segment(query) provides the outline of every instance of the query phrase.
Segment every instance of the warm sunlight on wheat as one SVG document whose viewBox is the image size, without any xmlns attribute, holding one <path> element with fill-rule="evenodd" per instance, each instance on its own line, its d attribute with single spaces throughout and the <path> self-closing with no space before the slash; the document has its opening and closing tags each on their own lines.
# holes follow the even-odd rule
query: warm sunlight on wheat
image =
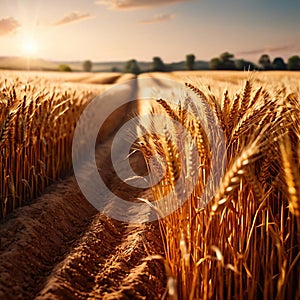
<svg viewBox="0 0 300 300">
<path fill-rule="evenodd" d="M 169 194 L 176 184 L 180 170 L 183 170 L 187 185 L 191 172 L 199 172 L 199 177 L 193 192 L 186 203 L 179 209 L 166 218 L 159 221 L 165 249 L 165 262 L 170 270 L 168 277 L 177 283 L 175 299 L 254 299 L 300 299 L 299 276 L 299 230 L 300 226 L 299 213 L 300 202 L 299 185 L 299 116 L 299 89 L 298 82 L 284 78 L 260 83 L 262 76 L 255 76 L 241 85 L 228 83 L 231 78 L 227 78 L 225 91 L 217 80 L 210 79 L 207 86 L 194 77 L 187 85 L 198 97 L 198 101 L 205 101 L 217 117 L 225 133 L 226 143 L 227 168 L 212 202 L 203 208 L 199 205 L 211 166 L 211 150 L 198 116 L 208 112 L 194 111 L 192 115 L 187 114 L 190 99 L 178 96 L 178 107 L 169 107 L 162 98 L 157 100 L 159 106 L 153 106 L 152 113 L 164 112 L 167 117 L 178 120 L 192 135 L 197 145 L 200 160 L 198 164 L 188 152 L 190 141 L 178 130 L 174 140 L 170 140 L 168 132 L 171 128 L 165 128 L 165 137 L 150 135 L 144 137 L 141 149 L 147 161 L 155 153 L 159 153 L 166 161 L 166 174 L 162 181 L 152 188 L 154 200 L 159 200 L 163 195 L 168 197 L 165 205 L 174 205 L 175 198 Z M 183 165 L 175 145 L 180 141 L 185 144 L 183 152 L 187 168 Z M 162 168 L 157 161 L 156 168 Z"/>
</svg>

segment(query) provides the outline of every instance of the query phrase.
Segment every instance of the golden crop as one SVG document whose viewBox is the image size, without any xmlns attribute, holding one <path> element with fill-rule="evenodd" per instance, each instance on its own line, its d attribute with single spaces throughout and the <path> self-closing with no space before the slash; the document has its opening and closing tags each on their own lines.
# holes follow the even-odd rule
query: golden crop
<svg viewBox="0 0 300 300">
<path fill-rule="evenodd" d="M 73 134 L 78 119 L 82 111 L 90 99 L 95 96 L 95 92 L 91 92 L 86 89 L 79 88 L 75 89 L 63 84 L 55 84 L 45 79 L 37 78 L 26 79 L 20 78 L 15 74 L 6 79 L 1 77 L 0 94 L 0 162 L 1 167 L 0 174 L 0 201 L 2 218 L 14 209 L 35 198 L 43 192 L 49 183 L 54 181 L 70 172 L 72 165 L 71 151 Z"/>
<path fill-rule="evenodd" d="M 261 78 L 257 77 L 245 81 L 244 86 L 240 91 L 235 78 L 224 83 L 229 89 L 220 90 L 220 78 L 207 80 L 207 84 L 200 83 L 198 77 L 195 84 L 186 84 L 198 97 L 199 101 L 207 104 L 202 111 L 195 111 L 187 98 L 178 96 L 179 106 L 171 107 L 162 99 L 157 99 L 157 105 L 152 107 L 152 114 L 164 112 L 168 118 L 177 120 L 190 133 L 198 151 L 199 163 L 189 152 L 190 140 L 179 131 L 175 132 L 176 141 L 170 139 L 170 132 L 175 128 L 165 128 L 165 136 L 147 135 L 138 144 L 147 162 L 155 152 L 164 157 L 166 164 L 156 162 L 154 170 L 166 167 L 164 179 L 152 188 L 155 201 L 169 194 L 176 184 L 180 173 L 187 179 L 193 171 L 200 174 L 192 193 L 187 202 L 173 213 L 159 221 L 165 249 L 165 263 L 168 275 L 169 293 L 175 299 L 300 299 L 300 257 L 299 253 L 300 247 L 300 163 L 300 98 L 298 81 L 285 78 L 278 80 L 267 78 L 263 84 L 259 82 Z M 208 120 L 210 111 L 216 115 L 225 135 L 227 161 L 224 175 L 212 200 L 207 206 L 198 207 L 211 167 L 210 145 L 199 118 L 199 114 L 205 114 Z M 177 201 L 176 197 L 167 196 L 164 206 L 172 206 Z M 174 145 L 184 143 L 180 152 Z M 158 214 L 164 209 L 160 206 L 156 206 Z"/>
</svg>

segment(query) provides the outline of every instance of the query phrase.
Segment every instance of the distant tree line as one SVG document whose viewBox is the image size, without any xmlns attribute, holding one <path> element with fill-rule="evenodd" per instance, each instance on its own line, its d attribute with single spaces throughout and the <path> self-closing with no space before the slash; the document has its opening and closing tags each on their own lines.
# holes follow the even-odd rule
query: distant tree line
<svg viewBox="0 0 300 300">
<path fill-rule="evenodd" d="M 159 56 L 154 56 L 152 60 L 152 64 L 151 69 L 147 70 L 153 72 L 166 72 L 174 70 L 169 66 L 171 65 L 166 65 L 163 61 Z M 137 74 L 141 73 L 141 70 L 138 63 L 135 59 L 130 59 L 132 60 L 127 61 L 124 68 L 124 72 L 126 73 L 130 73 Z M 185 65 L 187 70 L 192 70 L 194 69 L 195 59 L 195 55 L 193 54 L 187 54 L 186 57 Z M 115 72 L 115 69 L 111 70 Z"/>
<path fill-rule="evenodd" d="M 223 52 L 220 56 L 216 58 L 212 58 L 209 65 L 211 70 L 254 70 L 259 68 L 253 63 L 242 59 L 234 60 L 234 55 L 228 52 Z"/>
<path fill-rule="evenodd" d="M 234 55 L 228 52 L 224 52 L 218 57 L 211 59 L 209 63 L 209 69 L 214 70 L 265 70 L 263 71 L 272 70 L 300 70 L 300 57 L 297 55 L 290 57 L 286 63 L 283 58 L 279 57 L 275 57 L 272 62 L 268 54 L 262 54 L 258 61 L 258 64 L 242 59 L 234 59 Z M 152 62 L 152 67 L 149 71 L 159 72 L 172 71 L 169 65 L 164 64 L 161 58 L 155 55 Z M 127 72 L 137 74 L 141 72 L 137 60 L 131 60 L 127 62 L 125 67 L 124 72 Z M 195 70 L 195 54 L 187 54 L 185 62 L 185 70 Z"/>
<path fill-rule="evenodd" d="M 292 56 L 285 62 L 283 58 L 279 57 L 275 57 L 272 61 L 268 54 L 262 54 L 258 61 L 258 64 L 254 64 L 253 62 L 242 59 L 234 59 L 234 55 L 228 52 L 224 52 L 218 57 L 212 58 L 209 62 L 209 64 L 206 69 L 215 70 L 262 70 L 266 71 L 271 70 L 300 70 L 300 56 L 296 55 Z M 151 67 L 146 71 L 153 72 L 163 72 L 186 69 L 187 70 L 199 70 L 204 69 L 198 66 L 196 68 L 196 58 L 194 54 L 186 54 L 184 65 L 180 63 L 169 64 L 165 64 L 159 56 L 153 56 Z M 116 72 L 122 71 L 125 73 L 129 73 L 138 74 L 142 72 L 147 72 L 144 70 L 142 71 L 138 62 L 136 59 L 131 59 L 125 63 L 123 71 L 115 67 L 112 67 L 111 71 Z M 93 64 L 90 60 L 85 60 L 82 65 L 82 69 L 86 72 L 91 72 Z M 73 70 L 67 65 L 64 64 L 59 66 L 59 70 L 65 72 L 69 72 Z"/>
<path fill-rule="evenodd" d="M 266 70 L 300 70 L 300 57 L 297 55 L 291 56 L 285 64 L 284 60 L 280 57 L 278 57 L 274 58 L 272 62 L 268 54 L 264 54 L 260 57 L 259 62 L 261 69 Z"/>
<path fill-rule="evenodd" d="M 220 57 L 211 59 L 210 64 L 210 69 L 215 70 L 266 70 L 264 71 L 271 70 L 300 70 L 300 57 L 296 55 L 289 58 L 287 63 L 284 62 L 283 58 L 279 57 L 275 57 L 272 62 L 268 54 L 264 54 L 260 57 L 257 65 L 249 61 L 246 61 L 242 59 L 234 60 L 233 61 L 234 55 L 227 52 L 220 55 Z"/>
</svg>

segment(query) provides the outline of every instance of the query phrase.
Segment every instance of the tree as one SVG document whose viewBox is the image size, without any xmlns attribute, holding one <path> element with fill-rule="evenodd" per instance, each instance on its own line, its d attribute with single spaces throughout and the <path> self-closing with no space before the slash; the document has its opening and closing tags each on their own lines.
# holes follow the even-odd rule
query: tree
<svg viewBox="0 0 300 300">
<path fill-rule="evenodd" d="M 234 55 L 228 52 L 225 52 L 221 54 L 220 57 L 221 61 L 224 62 L 228 61 L 234 57 Z"/>
<path fill-rule="evenodd" d="M 70 66 L 65 64 L 61 64 L 60 66 L 59 64 L 59 71 L 64 72 L 72 72 L 72 70 Z"/>
<path fill-rule="evenodd" d="M 119 72 L 119 69 L 115 66 L 114 65 L 111 69 L 112 72 Z"/>
<path fill-rule="evenodd" d="M 162 72 L 166 71 L 166 68 L 164 63 L 161 58 L 156 56 L 157 57 L 153 57 L 152 70 L 156 72 Z"/>
<path fill-rule="evenodd" d="M 265 54 L 264 54 L 260 57 L 259 61 L 259 65 L 260 64 L 263 70 L 271 70 L 272 68 L 271 60 L 270 59 L 269 55 Z"/>
<path fill-rule="evenodd" d="M 89 60 L 87 60 L 83 62 L 83 70 L 86 72 L 91 72 L 92 68 L 92 62 Z"/>
<path fill-rule="evenodd" d="M 284 61 L 281 57 L 277 57 L 273 59 L 272 65 L 274 70 L 286 70 L 286 65 Z"/>
<path fill-rule="evenodd" d="M 137 75 L 138 74 L 141 72 L 138 63 L 135 59 L 133 59 L 129 60 L 125 65 L 124 70 L 125 73 L 132 73 Z"/>
<path fill-rule="evenodd" d="M 287 66 L 288 70 L 300 70 L 300 57 L 298 55 L 294 55 L 296 56 L 293 56 L 288 59 L 288 63 Z"/>
<path fill-rule="evenodd" d="M 220 64 L 221 69 L 226 70 L 234 70 L 235 68 L 235 64 L 232 58 L 234 58 L 234 55 L 228 52 L 225 52 L 220 55 L 221 66 Z"/>
<path fill-rule="evenodd" d="M 220 70 L 222 66 L 222 63 L 220 59 L 218 58 L 213 58 L 213 60 L 212 58 L 209 64 L 210 68 L 210 69 L 215 70 Z"/>
<path fill-rule="evenodd" d="M 186 56 L 186 67 L 188 70 L 192 70 L 194 69 L 195 59 L 195 55 L 193 54 L 189 54 L 187 55 Z"/>
<path fill-rule="evenodd" d="M 258 68 L 253 63 L 242 59 L 241 59 L 239 59 L 235 61 L 235 66 L 237 70 L 254 70 Z"/>
</svg>

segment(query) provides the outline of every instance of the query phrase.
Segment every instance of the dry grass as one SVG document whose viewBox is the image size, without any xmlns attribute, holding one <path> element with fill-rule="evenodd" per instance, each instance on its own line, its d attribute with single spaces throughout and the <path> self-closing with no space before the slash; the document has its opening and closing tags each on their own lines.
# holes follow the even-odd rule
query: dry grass
<svg viewBox="0 0 300 300">
<path fill-rule="evenodd" d="M 300 293 L 300 185 L 300 172 L 299 168 L 300 152 L 300 105 L 299 80 L 288 77 L 268 77 L 257 76 L 244 82 L 242 89 L 238 87 L 235 77 L 233 83 L 211 79 L 186 85 L 197 95 L 199 103 L 206 103 L 210 107 L 203 106 L 203 111 L 195 111 L 187 97 L 178 96 L 179 106 L 170 107 L 161 98 L 152 109 L 153 114 L 164 112 L 166 116 L 176 120 L 189 132 L 190 136 L 184 134 L 182 130 L 165 126 L 164 135 L 146 135 L 139 144 L 147 162 L 155 152 L 164 157 L 166 164 L 158 160 L 152 164 L 152 172 L 161 173 L 164 168 L 166 172 L 161 182 L 152 188 L 154 200 L 158 200 L 165 196 L 165 202 L 157 206 L 158 213 L 164 212 L 166 207 L 174 207 L 182 195 L 178 190 L 172 193 L 181 176 L 185 187 L 193 184 L 195 188 L 184 205 L 168 216 L 159 221 L 164 243 L 169 280 L 169 294 L 175 299 L 300 299 Z M 211 124 L 209 110 L 217 117 L 224 131 L 226 146 L 226 166 L 221 182 L 213 182 L 219 186 L 207 206 L 201 207 L 199 203 L 211 169 L 211 150 L 208 140 L 215 137 L 213 127 L 210 138 L 206 135 L 199 116 L 204 114 Z M 198 160 L 189 152 L 192 141 L 197 145 Z M 191 178 L 196 171 L 199 176 L 197 182 L 191 182 Z M 154 128 L 163 124 L 150 124 Z M 224 84 L 229 88 L 224 91 Z"/>
</svg>

